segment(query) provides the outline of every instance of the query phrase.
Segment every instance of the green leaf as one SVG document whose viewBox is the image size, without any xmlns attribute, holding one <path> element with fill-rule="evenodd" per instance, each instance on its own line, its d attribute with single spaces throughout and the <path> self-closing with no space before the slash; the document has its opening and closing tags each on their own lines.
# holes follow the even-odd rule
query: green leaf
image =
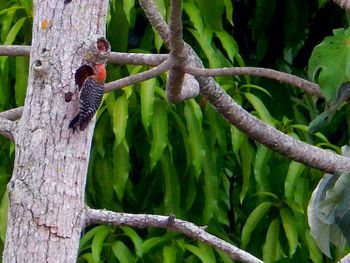
<svg viewBox="0 0 350 263">
<path fill-rule="evenodd" d="M 214 154 L 210 154 L 211 156 L 207 156 L 207 161 L 204 165 L 204 185 L 205 203 L 203 213 L 203 223 L 208 224 L 210 220 L 214 217 L 218 208 L 219 185 L 219 178 L 220 174 L 217 171 L 216 162 Z"/>
<path fill-rule="evenodd" d="M 203 166 L 205 161 L 205 151 L 204 136 L 202 128 L 202 122 L 203 118 L 201 110 L 198 104 L 195 100 L 192 99 L 185 102 L 184 110 L 184 114 L 186 121 L 188 133 L 188 141 L 191 146 L 192 158 L 192 162 L 194 169 L 196 177 L 198 177 L 201 172 Z"/>
<path fill-rule="evenodd" d="M 155 96 L 156 79 L 154 78 L 142 82 L 140 83 L 141 91 L 140 89 L 141 105 L 141 116 L 143 125 L 147 131 L 152 119 Z"/>
<path fill-rule="evenodd" d="M 15 93 L 16 105 L 19 106 L 23 105 L 26 94 L 27 83 L 28 77 L 28 73 L 29 61 L 27 57 L 20 57 L 20 56 L 15 58 L 16 62 L 16 72 Z"/>
<path fill-rule="evenodd" d="M 164 237 L 153 237 L 146 240 L 142 243 L 142 250 L 144 254 L 148 253 L 151 249 L 161 244 L 162 243 L 167 241 L 168 239 Z"/>
<path fill-rule="evenodd" d="M 209 30 L 211 29 L 205 28 L 204 28 L 202 32 L 200 32 L 194 29 L 188 29 L 189 31 L 194 37 L 198 43 L 201 47 L 206 56 L 209 61 L 209 67 L 214 68 L 222 67 L 221 66 L 222 64 L 220 58 L 221 57 L 218 53 L 218 50 L 213 47 L 213 42 L 212 40 L 213 36 L 213 32 Z"/>
<path fill-rule="evenodd" d="M 132 12 L 131 12 L 133 9 L 135 4 L 135 0 L 123 0 L 123 8 L 127 19 L 130 25 L 132 25 L 131 18 Z"/>
<path fill-rule="evenodd" d="M 166 146 L 168 142 L 168 113 L 166 108 L 166 104 L 158 100 L 154 105 L 154 109 L 157 114 L 153 115 L 151 124 L 152 128 L 152 143 L 150 151 L 150 168 L 153 169 L 160 159 Z"/>
<path fill-rule="evenodd" d="M 226 153 L 227 147 L 226 130 L 223 122 L 220 115 L 212 108 L 209 104 L 207 108 L 206 106 L 206 116 L 209 124 L 211 128 L 211 134 L 213 134 L 221 149 L 223 153 Z"/>
<path fill-rule="evenodd" d="M 117 241 L 112 244 L 112 249 L 114 256 L 118 259 L 120 263 L 131 263 L 136 262 L 135 258 L 134 257 L 127 246 L 122 242 L 121 241 Z"/>
<path fill-rule="evenodd" d="M 194 2 L 187 1 L 183 3 L 183 7 L 184 11 L 189 17 L 192 23 L 194 28 L 199 32 L 202 32 L 204 28 L 204 24 L 203 17 L 200 11 L 200 10 Z"/>
<path fill-rule="evenodd" d="M 312 238 L 309 233 L 309 231 L 306 231 L 305 234 L 305 240 L 308 247 L 309 255 L 310 253 L 310 258 L 314 263 L 318 263 L 323 262 L 323 259 L 321 251 L 318 248 L 315 242 Z"/>
<path fill-rule="evenodd" d="M 110 230 L 106 227 L 104 228 L 102 228 L 97 231 L 93 239 L 91 247 L 93 258 L 96 262 L 99 262 L 101 259 L 101 253 L 103 244 L 105 239 L 110 232 Z"/>
<path fill-rule="evenodd" d="M 281 208 L 280 211 L 282 222 L 289 245 L 289 255 L 292 256 L 295 252 L 297 248 L 298 242 L 298 236 L 296 224 L 295 220 L 289 209 L 285 208 Z"/>
<path fill-rule="evenodd" d="M 167 149 L 161 156 L 161 165 L 163 173 L 165 186 L 164 202 L 165 212 L 169 214 L 174 214 L 178 216 L 181 215 L 180 204 L 180 190 L 178 177 L 175 166 L 170 154 Z"/>
<path fill-rule="evenodd" d="M 350 28 L 346 29 L 339 29 L 334 32 L 334 36 L 328 36 L 318 45 L 314 49 L 310 58 L 308 68 L 308 74 L 310 79 L 319 83 L 323 94 L 329 102 L 330 101 L 334 100 L 341 83 L 350 80 L 350 66 L 348 62 L 350 59 L 350 47 L 348 44 L 350 40 Z"/>
<path fill-rule="evenodd" d="M 223 26 L 222 25 L 222 20 L 221 18 L 224 11 L 224 5 L 222 0 L 213 1 L 201 0 L 195 0 L 196 3 L 198 7 L 205 22 L 205 27 L 215 30 L 222 30 Z"/>
<path fill-rule="evenodd" d="M 81 258 L 85 260 L 89 263 L 96 263 L 96 262 L 93 257 L 91 253 L 86 253 L 82 255 L 78 258 Z"/>
<path fill-rule="evenodd" d="M 176 261 L 176 248 L 172 246 L 165 246 L 163 249 L 163 262 L 166 263 L 175 263 Z"/>
<path fill-rule="evenodd" d="M 121 228 L 127 236 L 131 239 L 133 243 L 135 248 L 136 254 L 138 257 L 142 257 L 143 253 L 143 241 L 140 237 L 135 230 L 127 226 L 125 226 Z"/>
<path fill-rule="evenodd" d="M 126 183 L 129 177 L 130 164 L 129 163 L 129 151 L 126 140 L 124 142 L 113 148 L 113 177 L 114 181 L 113 188 L 115 191 L 119 201 L 121 202 L 124 194 L 125 188 Z"/>
<path fill-rule="evenodd" d="M 306 167 L 302 164 L 297 162 L 292 161 L 289 166 L 289 167 L 285 181 L 284 190 L 285 188 L 285 194 L 287 201 L 292 201 L 294 195 L 294 191 L 296 183 L 299 177 L 304 170 L 305 168 Z"/>
<path fill-rule="evenodd" d="M 17 12 L 13 11 L 9 11 L 3 18 L 2 20 L 1 31 L 1 41 L 4 43 L 7 37 L 12 25 L 13 19 L 14 21 L 15 13 Z"/>
<path fill-rule="evenodd" d="M 7 190 L 6 190 L 2 198 L 0 206 L 0 237 L 3 243 L 5 243 L 6 231 L 7 227 L 7 223 L 8 215 L 7 216 L 8 208 L 8 202 L 9 204 L 8 194 Z"/>
<path fill-rule="evenodd" d="M 107 229 L 108 230 L 107 226 L 103 225 L 99 226 L 97 226 L 93 228 L 87 232 L 81 237 L 79 247 L 80 245 L 80 250 L 84 248 L 91 239 L 95 236 L 97 232 L 103 231 Z"/>
<path fill-rule="evenodd" d="M 252 105 L 259 115 L 260 118 L 266 123 L 274 127 L 274 120 L 269 112 L 262 101 L 257 97 L 254 95 L 250 93 L 245 93 L 245 96 L 247 99 Z"/>
<path fill-rule="evenodd" d="M 237 53 L 239 53 L 238 46 L 237 42 L 236 42 L 232 36 L 225 31 L 215 31 L 216 36 L 218 37 L 226 52 L 231 62 L 234 62 L 234 58 L 235 58 Z"/>
<path fill-rule="evenodd" d="M 268 263 L 271 262 L 275 262 L 277 259 L 277 253 L 279 242 L 280 221 L 279 219 L 274 219 L 269 226 L 266 236 L 265 243 L 263 247 L 263 261 Z"/>
<path fill-rule="evenodd" d="M 0 15 L 2 15 L 10 13 L 14 11 L 20 10 L 25 8 L 22 6 L 12 6 L 12 7 L 4 9 L 0 11 Z"/>
<path fill-rule="evenodd" d="M 267 147 L 263 145 L 259 145 L 256 153 L 253 167 L 254 167 L 255 180 L 257 184 L 257 191 L 260 192 L 269 192 L 270 190 L 270 185 L 268 175 L 269 169 L 268 162 L 271 156 L 271 151 Z"/>
<path fill-rule="evenodd" d="M 229 0 L 224 0 L 226 15 L 227 22 L 228 20 L 233 27 L 233 5 L 231 1 Z"/>
<path fill-rule="evenodd" d="M 241 192 L 239 197 L 240 199 L 241 204 L 242 203 L 248 191 L 250 184 L 251 168 L 253 161 L 253 154 L 254 150 L 250 144 L 249 145 L 248 139 L 245 139 L 240 149 L 241 161 L 242 165 L 243 183 Z"/>
<path fill-rule="evenodd" d="M 266 214 L 273 204 L 272 202 L 263 202 L 256 207 L 248 217 L 242 231 L 241 243 L 241 247 L 244 249 L 247 245 L 250 240 L 251 235 L 260 221 L 261 221 L 262 217 Z"/>
<path fill-rule="evenodd" d="M 109 107 L 112 107 L 112 120 L 113 130 L 115 137 L 115 142 L 114 147 L 117 147 L 125 138 L 125 134 L 127 125 L 128 117 L 128 101 L 126 93 L 124 93 L 124 94 L 118 97 L 112 105 L 109 105 Z"/>
<path fill-rule="evenodd" d="M 238 161 L 239 164 L 240 162 L 239 151 L 242 146 L 243 143 L 247 137 L 246 136 L 246 135 L 239 130 L 233 126 L 230 127 L 231 135 L 231 144 L 234 152 Z"/>
<path fill-rule="evenodd" d="M 20 19 L 12 26 L 12 27 L 8 34 L 4 43 L 4 45 L 9 45 L 13 43 L 18 33 L 22 27 L 27 18 L 28 17 L 24 17 Z"/>
<path fill-rule="evenodd" d="M 204 246 L 198 247 L 188 244 L 184 246 L 187 250 L 191 252 L 195 255 L 204 263 L 209 263 L 213 262 L 214 263 L 216 262 L 215 257 L 213 254 L 212 248 L 211 248 L 208 246 Z"/>
</svg>

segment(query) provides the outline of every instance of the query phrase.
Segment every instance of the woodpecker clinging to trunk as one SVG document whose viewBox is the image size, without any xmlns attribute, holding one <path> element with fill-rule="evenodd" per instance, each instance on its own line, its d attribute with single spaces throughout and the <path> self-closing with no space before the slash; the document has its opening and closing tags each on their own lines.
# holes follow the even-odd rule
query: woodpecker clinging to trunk
<svg viewBox="0 0 350 263">
<path fill-rule="evenodd" d="M 90 121 L 92 119 L 100 105 L 104 92 L 104 83 L 106 76 L 106 70 L 104 64 L 96 64 L 93 69 L 94 70 L 94 74 L 86 79 L 82 85 L 79 97 L 80 101 L 80 108 L 78 113 L 76 117 L 70 122 L 69 127 L 75 130 L 78 126 L 81 131 L 85 129 Z"/>
</svg>

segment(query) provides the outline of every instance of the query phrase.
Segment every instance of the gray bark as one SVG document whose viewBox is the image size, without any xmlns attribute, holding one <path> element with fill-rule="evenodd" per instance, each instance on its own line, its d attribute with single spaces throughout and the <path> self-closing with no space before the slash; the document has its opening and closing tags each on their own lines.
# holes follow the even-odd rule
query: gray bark
<svg viewBox="0 0 350 263">
<path fill-rule="evenodd" d="M 83 132 L 73 132 L 67 129 L 69 122 L 77 112 L 78 101 L 65 102 L 65 92 L 76 92 L 74 80 L 75 70 L 84 63 L 88 56 L 89 41 L 105 34 L 106 16 L 108 1 L 100 0 L 72 1 L 65 5 L 63 0 L 34 0 L 34 9 L 33 33 L 28 84 L 26 98 L 22 116 L 14 132 L 14 137 L 16 145 L 16 152 L 13 175 L 8 187 L 9 199 L 9 210 L 7 231 L 3 262 L 76 262 L 80 235 L 83 226 L 84 214 L 84 194 L 87 169 L 89 158 L 94 122 Z"/>
</svg>

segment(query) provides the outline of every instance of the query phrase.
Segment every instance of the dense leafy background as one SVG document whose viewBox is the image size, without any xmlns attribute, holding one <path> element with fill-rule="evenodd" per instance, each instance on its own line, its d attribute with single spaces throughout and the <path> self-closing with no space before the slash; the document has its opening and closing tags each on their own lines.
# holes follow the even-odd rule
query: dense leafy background
<svg viewBox="0 0 350 263">
<path fill-rule="evenodd" d="M 208 231 L 246 250 L 267 262 L 334 262 L 321 254 L 309 233 L 306 210 L 312 191 L 323 175 L 317 171 L 291 161 L 253 141 L 222 119 L 202 97 L 173 105 L 165 100 L 165 75 L 106 95 L 98 114 L 86 189 L 86 201 L 91 207 L 138 213 L 169 214 L 208 227 Z M 263 66 L 306 77 L 308 62 L 315 47 L 336 28 L 347 28 L 347 20 L 344 12 L 333 3 L 323 0 L 231 0 L 184 0 L 184 38 L 198 53 L 207 67 L 240 66 Z M 247 77 L 218 77 L 217 80 L 234 99 L 253 114 L 269 124 L 298 139 L 339 153 L 339 147 L 348 143 L 349 106 L 345 106 L 336 113 L 330 124 L 314 135 L 307 132 L 307 126 L 326 107 L 323 101 L 316 103 L 315 99 L 295 88 L 274 81 Z M 117 228 L 103 225 L 86 228 L 81 240 L 79 262 L 232 262 L 225 254 L 181 235 L 160 229 L 132 229 L 128 227 Z M 111 0 L 107 28 L 107 37 L 114 51 L 156 53 L 167 52 L 162 43 L 149 25 L 136 0 Z M 32 13 L 30 0 L 0 0 L 0 39 L 2 44 L 30 44 Z M 15 58 L 0 57 L 0 111 L 23 105 L 28 71 L 28 58 L 19 57 Z M 15 146 L 0 136 L 0 195 L 5 196 L 6 185 L 11 175 Z M 124 66 L 108 65 L 109 81 L 146 70 L 144 66 Z M 4 197 L 0 209 L 1 247 L 3 243 L 5 225 L 6 201 Z M 155 0 L 164 17 L 168 17 L 168 0 Z M 338 258 L 343 252 L 333 248 L 331 254 Z M 311 72 L 314 78 L 317 72 Z"/>
</svg>

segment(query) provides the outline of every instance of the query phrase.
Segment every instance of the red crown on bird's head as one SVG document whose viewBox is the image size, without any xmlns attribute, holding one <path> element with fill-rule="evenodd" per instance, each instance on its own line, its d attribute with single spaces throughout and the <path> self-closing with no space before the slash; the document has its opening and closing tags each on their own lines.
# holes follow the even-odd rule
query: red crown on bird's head
<svg viewBox="0 0 350 263">
<path fill-rule="evenodd" d="M 106 77 L 106 69 L 104 65 L 102 64 L 96 64 L 95 67 L 95 73 L 97 81 L 101 82 L 102 84 L 105 81 Z"/>
</svg>

